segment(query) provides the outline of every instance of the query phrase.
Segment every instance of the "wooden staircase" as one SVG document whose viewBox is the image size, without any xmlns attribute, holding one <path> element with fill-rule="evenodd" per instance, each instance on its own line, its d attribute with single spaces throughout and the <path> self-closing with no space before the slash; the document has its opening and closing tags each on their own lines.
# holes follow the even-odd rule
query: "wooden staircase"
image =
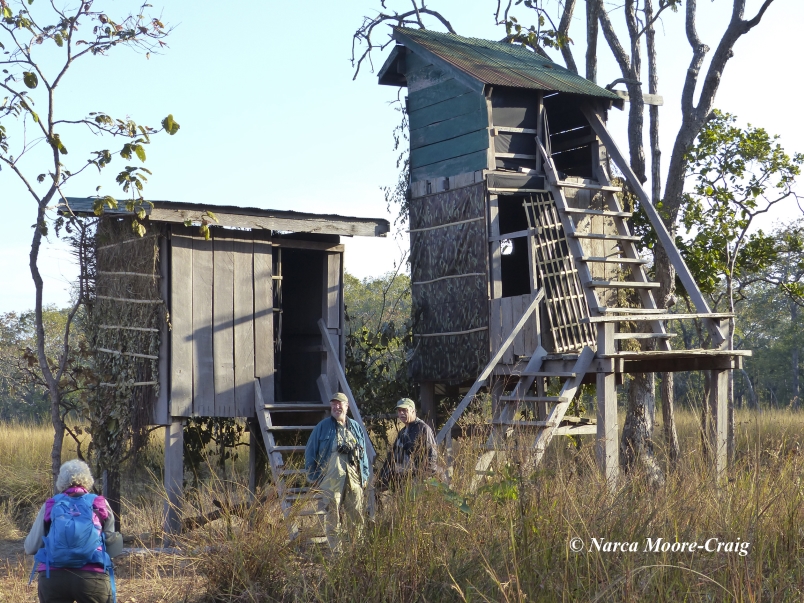
<svg viewBox="0 0 804 603">
<path fill-rule="evenodd" d="M 259 379 L 255 379 L 256 414 L 261 428 L 273 482 L 284 518 L 290 519 L 289 526 L 291 539 L 295 539 L 302 527 L 309 527 L 314 534 L 309 540 L 316 542 L 327 542 L 318 525 L 307 525 L 314 522 L 305 522 L 304 517 L 316 517 L 324 514 L 316 508 L 320 495 L 312 492 L 307 480 L 304 465 L 304 451 L 310 434 L 318 422 L 329 415 L 329 406 L 322 402 L 299 402 L 265 403 Z M 278 438 L 283 443 L 276 443 Z"/>
<path fill-rule="evenodd" d="M 304 458 L 306 444 L 313 429 L 321 420 L 329 416 L 329 401 L 332 396 L 326 381 L 321 375 L 317 382 L 322 401 L 282 402 L 265 402 L 259 378 L 255 380 L 255 410 L 261 429 L 272 477 L 284 518 L 288 520 L 291 539 L 295 539 L 302 530 L 310 535 L 306 541 L 318 543 L 326 542 L 320 519 L 324 512 L 317 509 L 321 496 L 313 490 L 307 482 Z M 362 428 L 365 436 L 370 470 L 369 484 L 376 454 L 342 367 L 339 362 L 335 362 L 336 374 L 340 388 L 348 399 L 351 416 Z M 334 358 L 339 358 L 323 320 L 319 320 L 324 350 Z M 374 494 L 371 485 L 367 492 L 367 506 L 370 517 L 374 512 Z"/>
<path fill-rule="evenodd" d="M 566 412 L 579 389 L 582 381 L 595 355 L 594 351 L 589 347 L 584 347 L 570 373 L 563 373 L 563 385 L 558 396 L 527 395 L 537 376 L 541 378 L 559 376 L 555 373 L 543 372 L 539 370 L 547 353 L 540 345 L 529 360 L 525 371 L 521 372 L 511 394 L 498 396 L 498 413 L 492 420 L 492 432 L 488 440 L 485 451 L 477 462 L 471 490 L 475 489 L 484 476 L 488 474 L 488 469 L 495 456 L 505 451 L 506 440 L 518 433 L 527 432 L 531 440 L 528 446 L 530 453 L 527 461 L 530 469 L 538 465 L 542 459 L 553 436 L 560 433 L 566 435 L 575 434 L 596 433 L 596 427 L 592 421 L 580 428 L 564 423 Z M 535 421 L 518 419 L 518 414 L 530 403 L 538 403 L 552 406 L 545 419 Z"/>
</svg>

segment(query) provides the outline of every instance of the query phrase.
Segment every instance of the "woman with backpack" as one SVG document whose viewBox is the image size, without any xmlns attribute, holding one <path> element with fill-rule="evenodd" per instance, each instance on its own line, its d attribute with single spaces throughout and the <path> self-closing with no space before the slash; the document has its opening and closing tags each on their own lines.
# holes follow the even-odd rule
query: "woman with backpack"
<svg viewBox="0 0 804 603">
<path fill-rule="evenodd" d="M 110 558 L 106 550 L 104 533 L 111 535 L 114 531 L 114 516 L 105 498 L 91 493 L 94 481 L 87 463 L 76 459 L 62 464 L 56 483 L 59 494 L 47 500 L 42 506 L 24 543 L 26 554 L 35 555 L 34 571 L 39 571 L 38 588 L 39 601 L 43 603 L 108 603 L 113 601 L 113 572 Z"/>
</svg>

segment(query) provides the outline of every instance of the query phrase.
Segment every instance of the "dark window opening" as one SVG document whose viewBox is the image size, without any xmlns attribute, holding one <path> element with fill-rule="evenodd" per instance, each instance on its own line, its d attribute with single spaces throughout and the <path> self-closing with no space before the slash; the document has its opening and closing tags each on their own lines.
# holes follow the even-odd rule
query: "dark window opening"
<svg viewBox="0 0 804 603">
<path fill-rule="evenodd" d="M 509 297 L 529 294 L 531 291 L 531 282 L 529 266 L 530 261 L 528 252 L 527 237 L 518 237 L 510 240 L 512 247 L 511 253 L 506 255 L 501 255 L 501 267 L 502 297 Z"/>
<path fill-rule="evenodd" d="M 524 197 L 511 195 L 512 196 L 500 196 L 498 199 L 498 217 L 500 232 L 501 235 L 526 230 L 528 227 L 527 216 L 523 205 Z"/>
</svg>

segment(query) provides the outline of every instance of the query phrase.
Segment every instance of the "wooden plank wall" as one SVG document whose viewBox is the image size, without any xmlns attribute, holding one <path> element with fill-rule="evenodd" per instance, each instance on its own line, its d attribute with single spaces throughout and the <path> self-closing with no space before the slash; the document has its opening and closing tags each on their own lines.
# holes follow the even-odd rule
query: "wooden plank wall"
<svg viewBox="0 0 804 603">
<path fill-rule="evenodd" d="M 192 257 L 192 237 L 173 235 L 171 242 L 171 304 L 170 311 L 172 328 L 171 335 L 171 381 L 170 414 L 177 417 L 186 417 L 192 415 L 193 381 L 193 348 L 192 297 L 193 270 Z"/>
<path fill-rule="evenodd" d="M 214 358 L 215 404 L 214 416 L 231 417 L 235 415 L 234 389 L 234 312 L 233 297 L 234 285 L 233 240 L 221 237 L 213 239 L 214 288 L 213 292 L 214 308 Z"/>
<path fill-rule="evenodd" d="M 174 227 L 170 246 L 171 296 L 171 358 L 170 415 L 174 417 L 205 416 L 230 417 L 250 417 L 254 415 L 254 377 L 262 378 L 265 402 L 273 401 L 273 334 L 272 251 L 271 242 L 247 233 L 225 232 L 206 242 L 189 228 Z"/>
<path fill-rule="evenodd" d="M 484 169 L 488 166 L 487 151 L 489 147 L 488 114 L 485 97 L 480 93 L 471 90 L 454 78 L 447 68 L 436 66 L 410 52 L 406 57 L 408 89 L 407 109 L 409 117 L 411 148 L 410 158 L 412 182 Z"/>
<path fill-rule="evenodd" d="M 533 294 L 526 294 L 521 296 L 499 298 L 490 300 L 490 323 L 489 327 L 491 351 L 492 355 L 496 354 L 501 345 L 530 304 Z M 538 313 L 534 313 L 514 339 L 513 343 L 503 357 L 502 362 L 506 364 L 512 364 L 515 356 L 530 356 L 539 343 L 539 336 Z"/>
<path fill-rule="evenodd" d="M 234 338 L 235 416 L 252 416 L 254 412 L 254 337 L 253 333 L 254 327 L 253 304 L 254 300 L 253 279 L 253 241 L 236 241 L 233 249 L 234 279 Z"/>
<path fill-rule="evenodd" d="M 324 265 L 324 295 L 322 301 L 322 315 L 329 331 L 329 336 L 334 348 L 338 351 L 342 349 L 341 342 L 343 338 L 342 295 L 342 253 L 324 253 L 323 257 Z M 341 363 L 343 358 L 333 358 L 328 352 L 322 356 L 322 375 L 326 375 L 327 384 L 331 393 L 339 391 L 338 374 L 336 363 Z"/>
<path fill-rule="evenodd" d="M 255 376 L 260 379 L 263 401 L 273 401 L 274 395 L 273 294 L 272 246 L 268 242 L 254 240 L 254 330 L 255 352 Z"/>
</svg>

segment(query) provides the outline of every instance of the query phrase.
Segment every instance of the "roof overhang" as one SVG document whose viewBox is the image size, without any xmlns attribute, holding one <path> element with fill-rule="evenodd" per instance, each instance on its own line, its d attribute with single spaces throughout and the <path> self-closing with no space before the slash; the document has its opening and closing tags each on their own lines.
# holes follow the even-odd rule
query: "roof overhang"
<svg viewBox="0 0 804 603">
<path fill-rule="evenodd" d="M 302 212 L 188 203 L 164 201 L 153 201 L 153 206 L 145 203 L 142 208 L 151 222 L 185 223 L 189 221 L 193 223 L 201 222 L 207 211 L 212 212 L 218 220 L 214 225 L 225 227 L 288 232 L 377 237 L 384 236 L 390 231 L 390 224 L 386 219 L 353 217 L 328 214 L 316 214 Z M 84 198 L 68 197 L 67 202 L 59 205 L 58 212 L 64 215 L 72 214 L 83 216 L 94 215 L 95 198 Z M 123 206 L 117 209 L 106 209 L 103 215 L 116 216 L 133 216 L 134 212 L 127 211 Z"/>
</svg>

